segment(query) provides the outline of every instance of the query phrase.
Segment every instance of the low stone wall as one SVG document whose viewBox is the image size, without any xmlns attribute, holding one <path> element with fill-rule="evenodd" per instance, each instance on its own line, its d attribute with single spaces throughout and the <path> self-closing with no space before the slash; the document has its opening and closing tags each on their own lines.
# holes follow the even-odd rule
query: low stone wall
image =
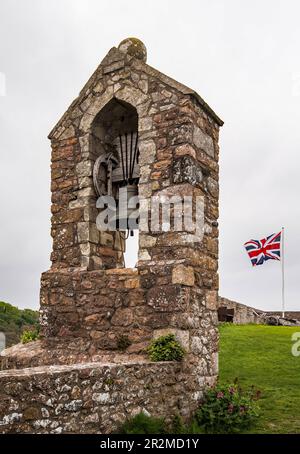
<svg viewBox="0 0 300 454">
<path fill-rule="evenodd" d="M 300 321 L 300 311 L 286 311 L 285 314 L 285 318 L 289 320 L 295 320 Z M 278 311 L 276 313 L 276 311 L 274 312 L 267 312 L 266 314 L 270 316 L 280 317 L 282 316 L 282 312 Z"/>
<path fill-rule="evenodd" d="M 223 297 L 218 298 L 219 307 L 225 307 L 228 309 L 234 309 L 233 323 L 238 324 L 250 324 L 248 323 L 262 324 L 265 322 L 263 316 L 263 312 L 254 308 L 245 305 L 231 300 Z"/>
<path fill-rule="evenodd" d="M 110 433 L 117 430 L 119 422 L 141 411 L 149 412 L 152 416 L 162 416 L 180 414 L 186 420 L 196 408 L 202 394 L 193 390 L 204 386 L 204 379 L 192 374 L 188 376 L 184 371 L 185 363 L 145 363 L 103 364 L 95 363 L 67 366 L 38 367 L 29 369 L 4 371 L 0 372 L 0 433 Z M 210 383 L 208 378 L 206 384 L 213 384 L 213 377 Z"/>
<path fill-rule="evenodd" d="M 300 321 L 300 312 L 296 311 L 285 311 L 285 318 L 281 319 L 283 313 L 279 311 L 263 311 L 237 302 L 223 297 L 218 296 L 218 307 L 226 308 L 230 310 L 233 309 L 234 313 L 232 322 L 235 324 L 247 324 L 251 323 L 258 324 L 276 324 L 270 321 L 273 317 L 283 320 L 277 324 L 296 326 Z"/>
<path fill-rule="evenodd" d="M 67 341 L 62 339 L 58 340 L 54 338 L 50 339 L 39 340 L 24 344 L 17 344 L 3 351 L 0 355 L 0 370 L 17 369 L 22 369 L 32 367 L 56 365 L 68 365 L 80 363 L 100 362 L 103 363 L 118 363 L 122 362 L 135 361 L 140 362 L 148 359 L 146 352 L 141 351 L 137 354 L 135 350 L 142 347 L 137 345 L 131 346 L 126 349 L 126 352 L 118 351 L 96 349 L 90 342 L 82 339 L 75 339 L 72 341 Z"/>
</svg>

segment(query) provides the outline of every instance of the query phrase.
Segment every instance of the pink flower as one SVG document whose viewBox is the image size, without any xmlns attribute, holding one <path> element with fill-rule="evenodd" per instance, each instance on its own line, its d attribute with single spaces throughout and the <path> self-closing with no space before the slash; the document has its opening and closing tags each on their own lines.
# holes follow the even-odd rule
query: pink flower
<svg viewBox="0 0 300 454">
<path fill-rule="evenodd" d="M 232 414 L 230 413 L 232 413 L 234 408 L 233 404 L 229 404 L 228 407 L 228 413 Z"/>
<path fill-rule="evenodd" d="M 234 387 L 230 387 L 229 390 L 229 392 L 232 396 L 234 394 L 236 390 L 235 389 Z"/>
<path fill-rule="evenodd" d="M 222 392 L 218 392 L 217 395 L 217 399 L 220 399 L 224 397 L 224 393 Z"/>
</svg>

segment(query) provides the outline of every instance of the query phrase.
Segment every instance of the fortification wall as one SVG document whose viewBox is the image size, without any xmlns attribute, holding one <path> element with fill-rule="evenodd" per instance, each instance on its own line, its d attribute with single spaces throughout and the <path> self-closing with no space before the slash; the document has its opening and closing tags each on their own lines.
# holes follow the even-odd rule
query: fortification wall
<svg viewBox="0 0 300 454">
<path fill-rule="evenodd" d="M 117 430 L 118 424 L 128 417 L 132 416 L 144 410 L 156 416 L 167 416 L 179 413 L 186 419 L 196 407 L 201 393 L 192 391 L 200 384 L 193 384 L 199 379 L 197 375 L 190 376 L 189 381 L 182 371 L 181 365 L 177 363 L 109 364 L 87 363 L 82 365 L 42 367 L 20 370 L 5 371 L 0 374 L 0 433 L 110 433 Z"/>
<path fill-rule="evenodd" d="M 263 312 L 259 310 L 237 302 L 223 297 L 219 297 L 218 300 L 219 307 L 225 307 L 228 309 L 233 309 L 234 313 L 232 322 L 236 324 L 243 324 L 252 323 L 259 324 L 264 323 Z"/>
</svg>

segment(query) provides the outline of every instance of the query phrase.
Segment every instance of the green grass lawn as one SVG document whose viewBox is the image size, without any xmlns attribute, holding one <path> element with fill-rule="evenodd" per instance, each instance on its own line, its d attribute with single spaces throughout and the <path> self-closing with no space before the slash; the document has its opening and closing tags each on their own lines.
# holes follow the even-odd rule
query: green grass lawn
<svg viewBox="0 0 300 454">
<path fill-rule="evenodd" d="M 261 408 L 261 417 L 256 426 L 250 432 L 255 433 L 300 433 L 300 357 L 294 357 L 291 353 L 292 342 L 291 337 L 294 332 L 300 332 L 300 327 L 290 327 L 255 325 L 239 325 L 225 324 L 220 326 L 220 362 L 219 367 L 221 384 L 232 383 L 237 377 L 241 386 L 246 388 L 252 385 L 261 390 L 262 396 L 258 403 Z"/>
</svg>

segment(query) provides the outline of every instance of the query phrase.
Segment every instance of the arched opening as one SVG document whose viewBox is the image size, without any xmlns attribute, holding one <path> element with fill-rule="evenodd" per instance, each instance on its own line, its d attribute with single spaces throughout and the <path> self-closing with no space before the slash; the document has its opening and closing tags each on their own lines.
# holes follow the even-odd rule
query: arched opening
<svg viewBox="0 0 300 454">
<path fill-rule="evenodd" d="M 138 246 L 138 195 L 139 173 L 138 121 L 138 115 L 136 109 L 127 103 L 114 98 L 98 113 L 93 123 L 91 141 L 92 157 L 94 161 L 93 178 L 94 187 L 98 198 L 97 206 L 102 216 L 97 216 L 97 226 L 100 231 L 100 243 L 103 237 L 110 241 L 111 248 L 119 252 L 116 266 L 123 266 L 134 267 L 137 262 Z M 101 234 L 105 231 L 106 235 Z"/>
</svg>

